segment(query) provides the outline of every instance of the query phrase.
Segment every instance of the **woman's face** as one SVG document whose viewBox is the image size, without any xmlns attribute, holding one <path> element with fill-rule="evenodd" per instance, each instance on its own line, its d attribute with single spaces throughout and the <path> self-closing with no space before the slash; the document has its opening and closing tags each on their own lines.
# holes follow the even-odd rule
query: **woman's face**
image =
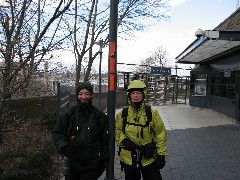
<svg viewBox="0 0 240 180">
<path fill-rule="evenodd" d="M 133 91 L 132 93 L 131 91 L 130 98 L 131 102 L 134 102 L 132 103 L 137 102 L 141 102 L 143 99 L 143 93 L 140 91 Z"/>
<path fill-rule="evenodd" d="M 85 103 L 89 102 L 89 101 L 91 98 L 90 92 L 85 88 L 84 88 L 80 90 L 78 96 L 79 97 L 77 97 L 80 102 Z"/>
</svg>

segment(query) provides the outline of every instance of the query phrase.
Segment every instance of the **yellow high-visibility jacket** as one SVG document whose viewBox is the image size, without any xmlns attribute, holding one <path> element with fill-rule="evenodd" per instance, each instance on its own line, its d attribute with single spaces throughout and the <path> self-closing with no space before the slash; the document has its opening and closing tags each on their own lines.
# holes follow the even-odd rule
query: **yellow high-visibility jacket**
<svg viewBox="0 0 240 180">
<path fill-rule="evenodd" d="M 139 111 L 135 111 L 137 110 L 130 104 L 129 108 L 128 109 L 128 115 L 127 120 L 130 124 L 127 123 L 125 127 L 125 134 L 122 130 L 123 121 L 122 116 L 122 111 L 117 114 L 116 119 L 116 127 L 115 132 L 116 142 L 121 146 L 122 141 L 124 138 L 128 138 L 137 145 L 139 146 L 143 146 L 154 141 L 156 145 L 156 152 L 155 150 L 156 155 L 167 155 L 166 136 L 167 136 L 165 127 L 163 122 L 157 110 L 151 107 L 152 108 L 151 113 L 152 111 L 152 120 L 149 125 L 150 126 L 145 127 L 137 126 L 136 124 L 140 124 L 143 126 L 146 124 L 147 118 L 145 110 L 145 101 L 144 101 Z M 120 161 L 121 161 L 126 164 L 131 165 L 133 164 L 132 161 L 131 151 L 126 150 L 123 148 L 121 148 L 120 157 Z M 150 164 L 155 161 L 154 157 L 150 158 L 146 158 L 142 157 L 141 162 L 143 167 Z M 134 125 L 130 123 L 134 123 L 135 125 Z"/>
</svg>

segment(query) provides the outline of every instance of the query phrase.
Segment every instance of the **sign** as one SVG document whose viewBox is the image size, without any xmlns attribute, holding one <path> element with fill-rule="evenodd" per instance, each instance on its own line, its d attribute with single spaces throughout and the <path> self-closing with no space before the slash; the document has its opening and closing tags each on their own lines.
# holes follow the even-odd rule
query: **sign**
<svg viewBox="0 0 240 180">
<path fill-rule="evenodd" d="M 152 67 L 148 66 L 146 68 L 146 73 L 151 73 L 151 68 Z"/>
<path fill-rule="evenodd" d="M 69 103 L 70 99 L 70 84 L 66 83 L 60 83 L 60 89 L 59 94 L 60 102 L 59 106 L 60 104 L 60 108 L 61 108 L 65 106 Z"/>
<path fill-rule="evenodd" d="M 155 67 L 151 66 L 151 74 L 155 74 L 165 76 L 171 75 L 171 68 L 161 67 Z"/>
</svg>

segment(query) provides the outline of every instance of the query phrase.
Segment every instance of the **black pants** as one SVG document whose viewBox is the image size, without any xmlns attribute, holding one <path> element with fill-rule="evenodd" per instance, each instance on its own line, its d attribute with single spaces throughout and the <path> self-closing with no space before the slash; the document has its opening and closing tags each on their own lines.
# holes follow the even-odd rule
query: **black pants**
<svg viewBox="0 0 240 180">
<path fill-rule="evenodd" d="M 85 172 L 87 171 L 83 172 L 80 172 L 80 171 L 73 168 L 71 168 L 70 176 L 69 180 L 96 180 L 98 179 L 98 175 L 97 177 L 93 174 L 97 174 L 94 172 L 94 170 L 90 172 L 91 171 Z"/>
<path fill-rule="evenodd" d="M 162 180 L 162 178 L 160 172 L 156 167 L 156 166 L 155 162 L 152 163 L 144 167 L 141 166 L 137 168 L 126 164 L 121 162 L 121 166 L 123 167 L 125 175 L 125 180 L 139 180 L 141 179 L 141 175 L 143 176 L 143 180 Z"/>
<path fill-rule="evenodd" d="M 88 165 L 81 163 L 75 161 L 75 164 L 72 164 L 70 170 L 70 178 L 67 179 L 72 180 L 96 180 L 102 175 L 105 170 L 106 164 L 103 160 L 102 162 L 99 156 L 98 159 L 95 158 L 92 163 L 91 161 Z"/>
</svg>

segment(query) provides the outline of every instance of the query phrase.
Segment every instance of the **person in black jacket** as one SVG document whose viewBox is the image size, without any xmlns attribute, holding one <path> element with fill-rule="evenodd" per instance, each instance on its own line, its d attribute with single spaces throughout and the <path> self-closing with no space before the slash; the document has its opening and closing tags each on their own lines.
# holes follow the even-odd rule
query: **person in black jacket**
<svg viewBox="0 0 240 180">
<path fill-rule="evenodd" d="M 69 159 L 70 165 L 70 180 L 97 180 L 101 176 L 105 169 L 108 160 L 109 144 L 108 123 L 108 119 L 106 114 L 92 105 L 93 88 L 90 82 L 81 82 L 76 89 L 77 105 L 73 107 L 68 110 L 59 118 L 54 127 L 52 131 L 52 137 L 56 148 L 58 152 Z"/>
</svg>

